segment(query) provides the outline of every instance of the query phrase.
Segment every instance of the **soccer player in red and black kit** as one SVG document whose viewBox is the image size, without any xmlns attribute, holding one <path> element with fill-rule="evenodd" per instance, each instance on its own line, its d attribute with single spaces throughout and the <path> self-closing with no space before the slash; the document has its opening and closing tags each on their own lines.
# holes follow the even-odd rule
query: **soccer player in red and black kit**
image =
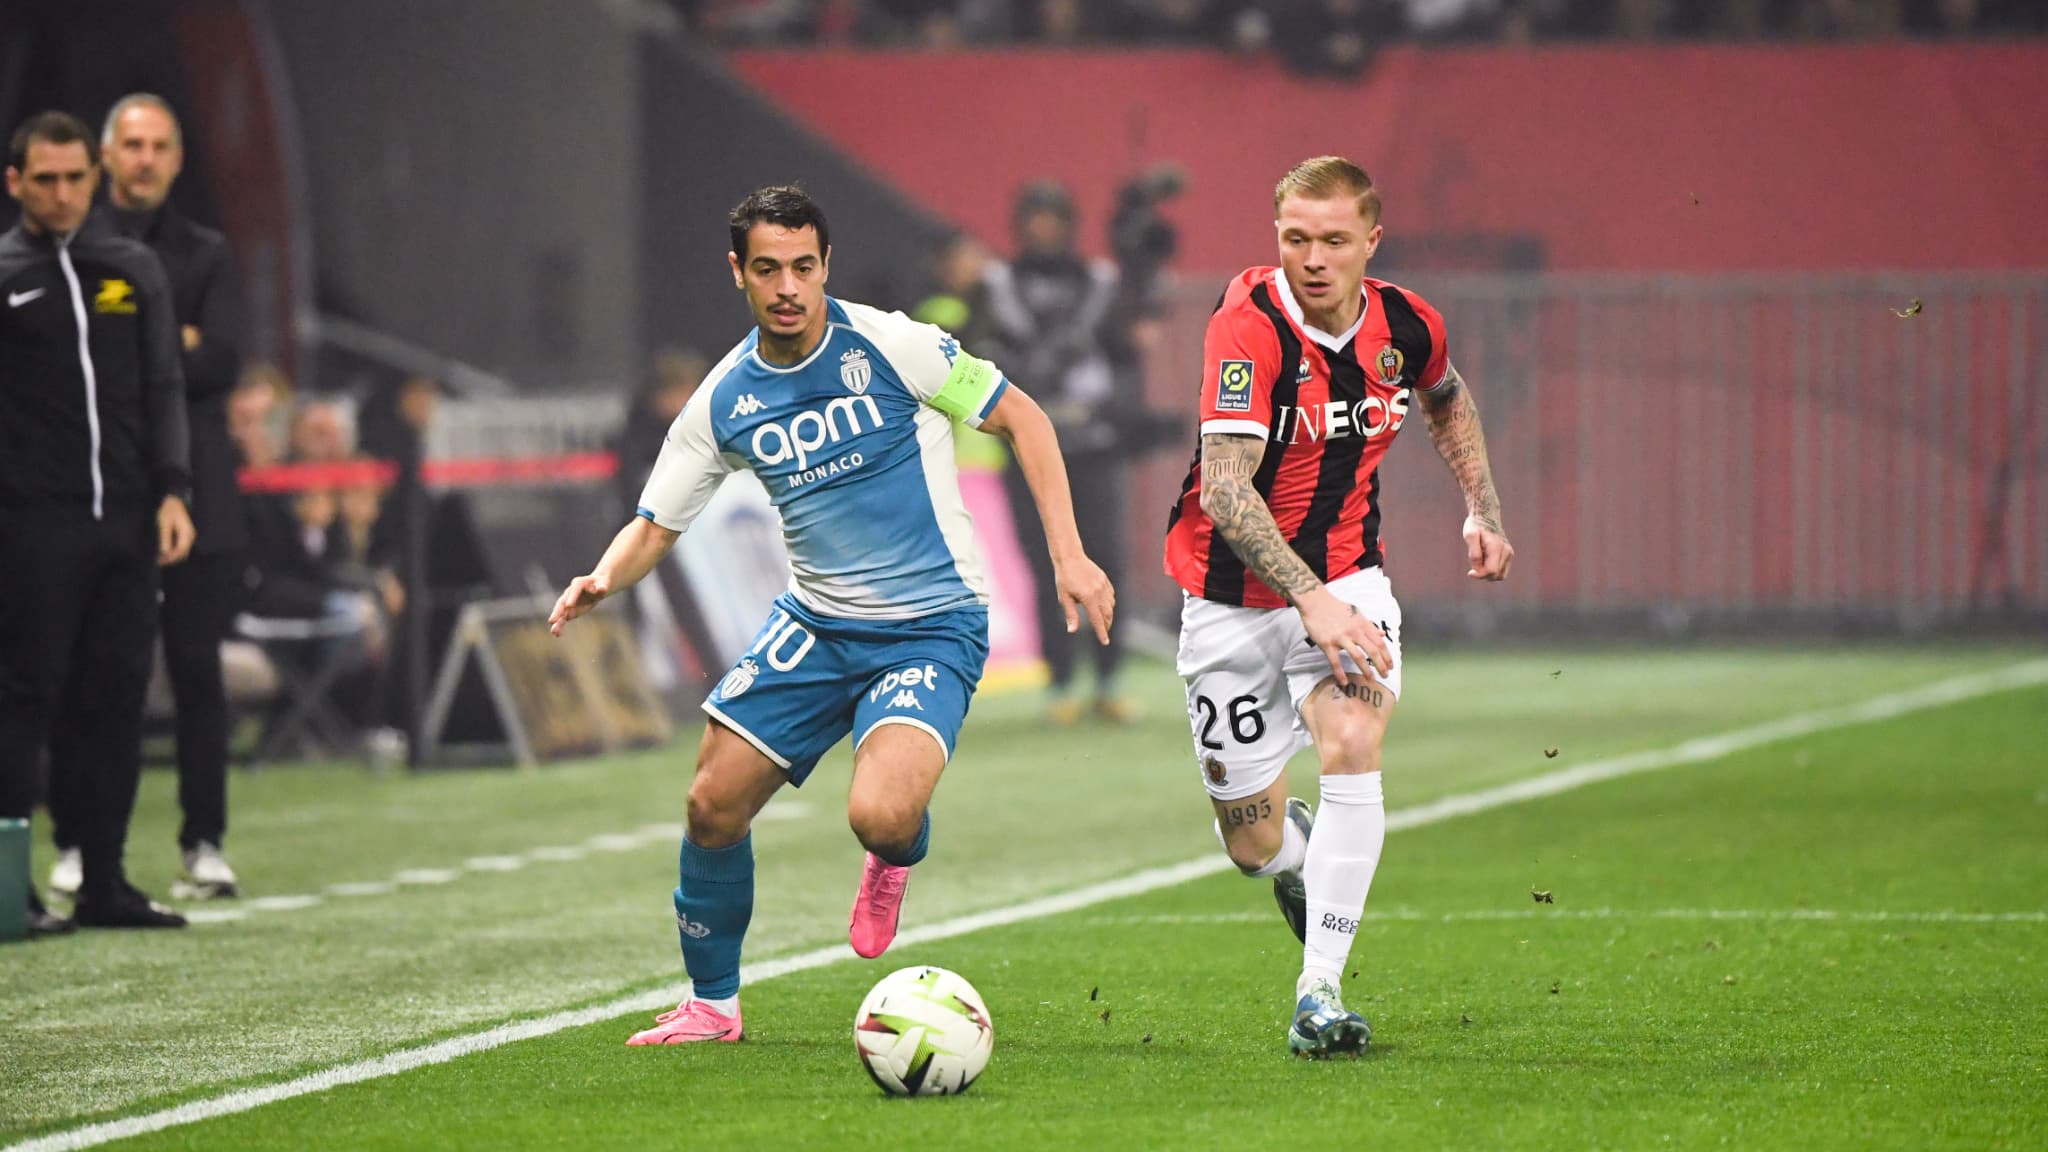
<svg viewBox="0 0 2048 1152">
<path fill-rule="evenodd" d="M 1185 684 L 1196 749 L 1225 850 L 1246 875 L 1272 878 L 1283 913 L 1305 948 L 1288 1040 L 1291 1051 L 1313 1057 L 1360 1053 L 1371 1039 L 1368 1022 L 1341 1004 L 1340 982 L 1385 837 L 1379 749 L 1400 691 L 1400 610 L 1381 566 L 1377 467 L 1414 406 L 1463 491 L 1469 513 L 1462 527 L 1473 579 L 1505 579 L 1512 560 L 1475 403 L 1448 357 L 1443 319 L 1420 296 L 1363 274 L 1382 236 L 1379 196 L 1366 172 L 1346 159 L 1322 156 L 1297 165 L 1274 192 L 1281 267 L 1251 268 L 1231 282 L 1207 327 L 1199 453 L 1170 519 L 1165 568 L 1186 591 L 1177 664 Z M 1319 811 L 1287 795 L 1284 766 L 1306 739 L 1317 747 L 1322 770 Z"/>
</svg>

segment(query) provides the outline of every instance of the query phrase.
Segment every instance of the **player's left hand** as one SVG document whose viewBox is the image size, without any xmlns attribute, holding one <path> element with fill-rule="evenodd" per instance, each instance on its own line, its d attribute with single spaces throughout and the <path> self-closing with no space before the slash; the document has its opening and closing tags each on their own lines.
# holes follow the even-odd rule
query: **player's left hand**
<svg viewBox="0 0 2048 1152">
<path fill-rule="evenodd" d="M 160 567 L 176 565 L 186 559 L 196 538 L 196 530 L 183 500 L 176 496 L 167 496 L 161 503 L 157 517 L 159 548 L 157 562 Z"/>
<path fill-rule="evenodd" d="M 1081 609 L 1085 609 L 1100 643 L 1107 645 L 1113 620 L 1115 596 L 1110 580 L 1101 568 L 1083 554 L 1067 561 L 1055 560 L 1055 584 L 1065 614 L 1067 631 L 1073 633 L 1079 630 Z"/>
<path fill-rule="evenodd" d="M 1503 533 L 1475 516 L 1468 516 L 1463 527 L 1463 536 L 1467 546 L 1469 563 L 1468 576 L 1475 579 L 1497 582 L 1506 579 L 1514 554 L 1514 549 Z"/>
</svg>

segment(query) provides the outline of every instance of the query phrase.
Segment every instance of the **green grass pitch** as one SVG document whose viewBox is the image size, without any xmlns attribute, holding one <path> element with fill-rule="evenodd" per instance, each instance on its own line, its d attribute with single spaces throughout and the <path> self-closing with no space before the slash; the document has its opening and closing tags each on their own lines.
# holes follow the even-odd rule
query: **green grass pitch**
<svg viewBox="0 0 2048 1152">
<path fill-rule="evenodd" d="M 1227 875 L 767 980 L 744 991 L 747 1043 L 653 1051 L 622 1046 L 646 1015 L 625 1016 L 119 1143 L 134 1148 L 912 1147 L 1403 1148 L 2043 1148 L 2048 1137 L 2048 691 L 2039 685 L 1806 736 L 1392 834 L 1351 964 L 1346 996 L 1376 1028 L 1368 1058 L 1322 1064 L 1290 1060 L 1281 1039 L 1299 954 L 1261 883 Z M 100 934 L 0 948 L 0 1145 L 201 1100 L 680 980 L 668 890 L 689 755 L 679 750 L 515 773 L 379 778 L 331 767 L 238 777 L 230 849 L 251 890 L 240 916 L 172 936 Z M 2016 650 L 1881 650 L 1414 656 L 1386 758 L 1393 809 L 2029 659 Z M 1045 730 L 1029 697 L 984 699 L 935 803 L 934 854 L 913 880 L 904 923 L 910 928 L 1216 853 L 1171 675 L 1146 666 L 1131 681 L 1152 715 L 1131 729 Z M 959 1099 L 886 1100 L 854 1060 L 853 1009 L 880 974 L 912 962 L 946 965 L 975 982 L 996 1020 L 995 1055 L 980 1082 Z M 749 961 L 840 943 L 860 857 L 842 814 L 847 763 L 843 750 L 757 830 L 760 899 Z M 161 893 L 174 866 L 171 780 L 148 778 L 130 854 L 139 881 Z M 1296 763 L 1297 793 L 1313 796 L 1312 763 Z"/>
</svg>

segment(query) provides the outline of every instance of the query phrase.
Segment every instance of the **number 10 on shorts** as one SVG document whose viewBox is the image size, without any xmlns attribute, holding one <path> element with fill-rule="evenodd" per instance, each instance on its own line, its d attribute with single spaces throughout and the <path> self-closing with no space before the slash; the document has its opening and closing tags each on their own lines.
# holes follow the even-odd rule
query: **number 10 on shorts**
<svg viewBox="0 0 2048 1152">
<path fill-rule="evenodd" d="M 771 668 L 786 672 L 795 668 L 811 650 L 817 638 L 804 625 L 780 608 L 775 608 L 748 655 L 764 655 Z"/>
</svg>

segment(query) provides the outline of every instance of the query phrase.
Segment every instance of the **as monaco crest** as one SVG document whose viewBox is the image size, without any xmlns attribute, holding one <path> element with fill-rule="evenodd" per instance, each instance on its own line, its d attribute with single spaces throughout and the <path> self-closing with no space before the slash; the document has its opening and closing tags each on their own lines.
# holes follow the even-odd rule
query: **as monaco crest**
<svg viewBox="0 0 2048 1152">
<path fill-rule="evenodd" d="M 728 700 L 737 697 L 745 692 L 751 687 L 759 673 L 759 665 L 750 658 L 745 658 L 726 675 L 719 686 L 717 696 Z"/>
<path fill-rule="evenodd" d="M 872 368 L 864 350 L 855 348 L 842 355 L 840 372 L 843 384 L 857 395 L 863 394 L 871 382 Z"/>
</svg>

